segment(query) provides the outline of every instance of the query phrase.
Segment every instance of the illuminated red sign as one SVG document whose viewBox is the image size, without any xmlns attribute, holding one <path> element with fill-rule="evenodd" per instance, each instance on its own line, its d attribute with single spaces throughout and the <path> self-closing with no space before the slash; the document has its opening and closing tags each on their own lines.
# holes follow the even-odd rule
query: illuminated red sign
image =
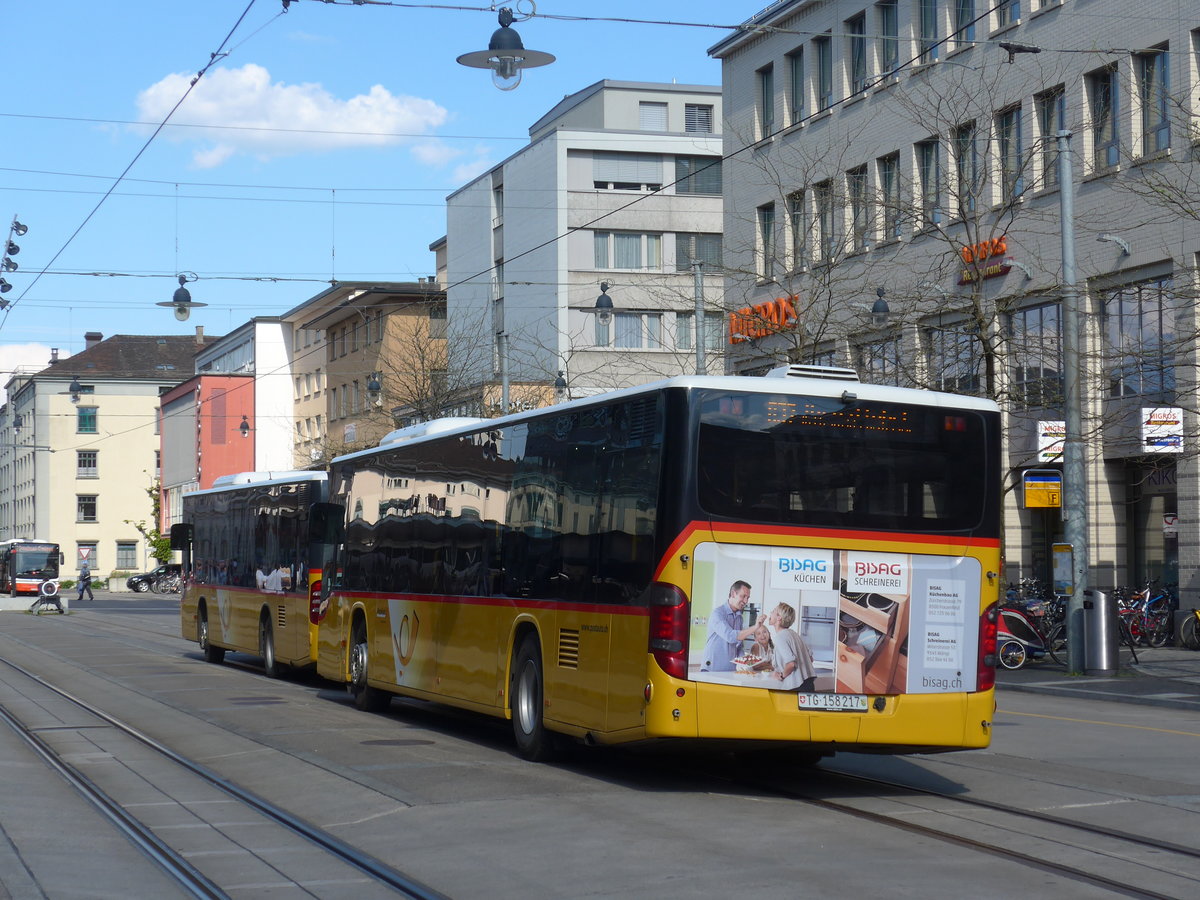
<svg viewBox="0 0 1200 900">
<path fill-rule="evenodd" d="M 786 330 L 795 323 L 797 316 L 795 305 L 796 296 L 778 298 L 754 306 L 741 309 L 729 315 L 729 340 L 731 344 L 739 343 L 752 338 L 763 337 Z"/>
</svg>

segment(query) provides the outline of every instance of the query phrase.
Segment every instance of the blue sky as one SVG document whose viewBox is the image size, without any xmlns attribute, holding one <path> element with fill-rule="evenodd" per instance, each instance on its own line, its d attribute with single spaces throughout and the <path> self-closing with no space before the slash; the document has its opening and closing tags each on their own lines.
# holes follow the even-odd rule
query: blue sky
<svg viewBox="0 0 1200 900">
<path fill-rule="evenodd" d="M 482 3 L 469 10 L 398 3 L 293 0 L 285 14 L 281 0 L 209 0 L 200 2 L 57 0 L 5 5 L 3 151 L 0 155 L 0 229 L 16 215 L 26 227 L 4 297 L 12 305 L 0 314 L 0 387 L 17 365 L 44 365 L 53 346 L 65 357 L 82 350 L 84 332 L 142 334 L 225 333 L 255 315 L 278 315 L 322 290 L 329 280 L 412 280 L 435 272 L 429 244 L 445 233 L 444 197 L 525 144 L 529 126 L 563 97 L 601 79 L 720 84 L 720 65 L 705 53 L 728 29 L 640 23 L 648 20 L 731 26 L 748 19 L 766 2 L 538 0 L 535 17 L 514 23 L 527 48 L 555 54 L 555 64 L 529 71 L 511 93 L 494 89 L 488 72 L 455 64 L 458 54 L 485 49 L 498 17 Z M 188 286 L 194 300 L 210 304 L 182 323 L 155 302 L 171 299 L 180 272 L 198 275 Z M 160 132 L 136 123 L 161 122 L 222 44 L 228 53 L 214 62 Z M 511 3 L 519 19 L 533 4 Z M 604 23 L 587 17 L 640 20 Z"/>
</svg>

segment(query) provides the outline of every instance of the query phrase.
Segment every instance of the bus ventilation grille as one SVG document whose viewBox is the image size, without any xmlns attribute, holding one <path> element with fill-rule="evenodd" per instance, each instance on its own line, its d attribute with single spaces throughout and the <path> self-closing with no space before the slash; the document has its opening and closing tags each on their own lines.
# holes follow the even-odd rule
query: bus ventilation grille
<svg viewBox="0 0 1200 900">
<path fill-rule="evenodd" d="M 286 627 L 287 619 L 286 606 L 280 604 L 277 608 L 276 620 L 278 627 L 282 628 Z"/>
<path fill-rule="evenodd" d="M 579 630 L 560 629 L 558 647 L 558 665 L 563 668 L 578 669 L 579 663 Z"/>
<path fill-rule="evenodd" d="M 800 377 L 844 381 L 859 381 L 857 372 L 853 369 L 839 367 L 798 364 L 793 364 L 775 368 L 766 373 L 766 377 Z"/>
</svg>

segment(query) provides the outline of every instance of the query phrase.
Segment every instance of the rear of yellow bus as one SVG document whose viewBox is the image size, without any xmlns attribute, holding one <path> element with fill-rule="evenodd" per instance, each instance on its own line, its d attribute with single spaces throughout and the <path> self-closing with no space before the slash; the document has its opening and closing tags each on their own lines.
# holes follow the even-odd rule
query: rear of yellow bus
<svg viewBox="0 0 1200 900">
<path fill-rule="evenodd" d="M 744 380 L 754 388 L 699 387 L 671 394 L 660 526 L 675 536 L 660 562 L 650 594 L 650 663 L 646 689 L 646 736 L 709 741 L 796 743 L 810 752 L 928 752 L 988 746 L 994 707 L 995 610 L 999 592 L 1000 450 L 997 408 L 987 401 L 928 392 L 764 378 Z"/>
</svg>

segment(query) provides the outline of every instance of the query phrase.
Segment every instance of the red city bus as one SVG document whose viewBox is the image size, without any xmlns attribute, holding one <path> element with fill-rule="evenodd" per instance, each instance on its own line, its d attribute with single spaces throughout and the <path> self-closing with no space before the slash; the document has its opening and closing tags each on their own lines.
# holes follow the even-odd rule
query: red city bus
<svg viewBox="0 0 1200 900">
<path fill-rule="evenodd" d="M 20 594 L 38 594 L 42 583 L 58 579 L 63 559 L 59 544 L 50 542 L 21 539 L 0 542 L 0 592 L 8 592 L 14 597 Z"/>
</svg>

